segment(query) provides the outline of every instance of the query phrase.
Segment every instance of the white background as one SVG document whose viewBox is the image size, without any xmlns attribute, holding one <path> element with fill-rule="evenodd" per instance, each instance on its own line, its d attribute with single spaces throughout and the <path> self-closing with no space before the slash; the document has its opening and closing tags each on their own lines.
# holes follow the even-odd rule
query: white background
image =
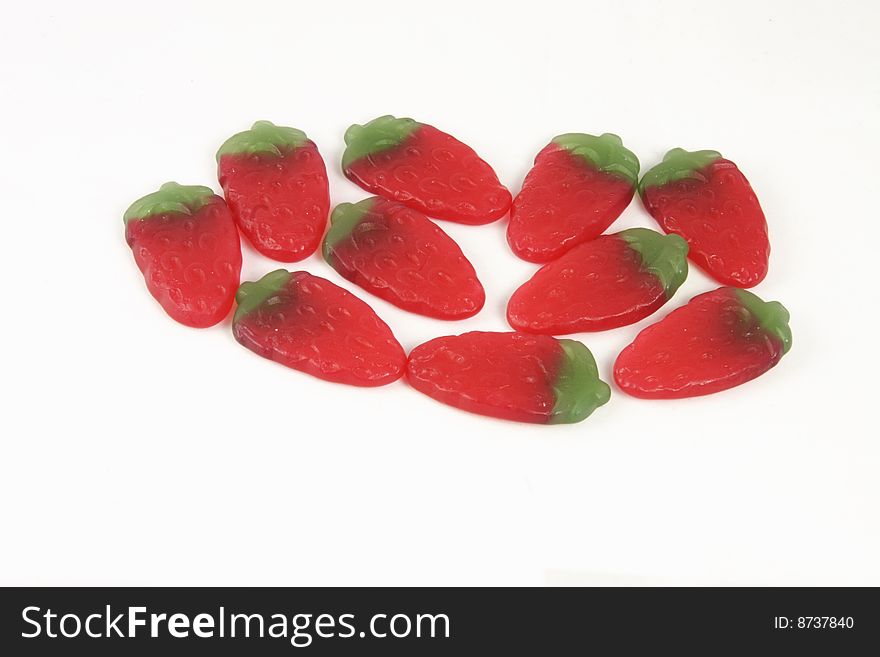
<svg viewBox="0 0 880 657">
<path fill-rule="evenodd" d="M 877 156 L 880 151 L 880 19 L 876 2 L 531 2 L 250 2 L 31 2 L 8 7 L 0 24 L 2 239 L 2 456 L 0 460 L 0 584 L 524 584 L 563 583 L 880 584 L 880 481 L 876 423 L 878 368 Z M 456 412 L 398 383 L 379 390 L 328 384 L 263 360 L 234 343 L 227 323 L 201 332 L 172 322 L 148 294 L 123 237 L 122 213 L 130 202 L 168 180 L 217 187 L 213 154 L 224 138 L 261 118 L 302 128 L 316 141 L 329 166 L 333 203 L 365 196 L 338 171 L 345 127 L 388 112 L 427 121 L 473 145 L 515 193 L 539 148 L 562 131 L 616 132 L 647 170 L 672 146 L 716 149 L 739 164 L 759 194 L 769 222 L 773 249 L 769 276 L 755 291 L 785 304 L 792 314 L 794 347 L 777 368 L 750 384 L 715 396 L 672 402 L 641 402 L 619 392 L 583 424 L 555 428 L 519 425 Z M 487 308 L 471 321 L 446 323 L 412 315 L 358 291 L 393 328 L 406 349 L 437 335 L 476 329 L 504 330 L 505 299 L 535 268 L 509 254 L 502 221 L 482 228 L 442 223 L 472 259 L 488 292 Z M 615 356 L 643 327 L 714 283 L 695 269 L 667 309 L 636 326 L 579 337 L 594 351 L 606 381 Z M 278 266 L 245 246 L 244 278 L 252 279 Z M 636 200 L 612 229 L 653 223 Z M 354 290 L 316 256 L 300 266 Z"/>
</svg>

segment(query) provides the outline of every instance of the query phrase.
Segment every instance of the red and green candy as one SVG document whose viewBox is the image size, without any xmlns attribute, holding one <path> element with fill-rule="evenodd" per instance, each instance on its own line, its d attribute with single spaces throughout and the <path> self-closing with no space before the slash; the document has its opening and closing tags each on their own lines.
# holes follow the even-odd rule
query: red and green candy
<svg viewBox="0 0 880 657">
<path fill-rule="evenodd" d="M 225 318 L 230 310 L 239 281 L 242 260 L 239 235 L 226 203 L 209 188 L 201 186 L 185 186 L 169 181 L 158 190 L 135 201 L 124 214 L 125 236 L 149 290 L 170 317 L 185 325 L 200 328 L 212 326 Z"/>
<path fill-rule="evenodd" d="M 485 293 L 473 267 L 454 240 L 422 213 L 396 202 L 378 197 L 371 197 L 354 204 L 342 203 L 335 208 L 331 216 L 331 225 L 323 244 L 323 257 L 342 276 L 387 301 L 407 310 L 434 318 L 451 320 L 467 318 L 477 313 L 484 305 Z"/>
<path fill-rule="evenodd" d="M 671 399 L 710 394 L 738 386 L 759 376 L 775 366 L 790 349 L 792 342 L 788 311 L 777 301 L 766 302 L 747 290 L 730 287 L 723 287 L 694 297 L 685 305 L 673 311 L 663 319 L 640 332 L 634 341 L 619 354 L 614 367 L 614 380 L 622 390 L 636 397 L 651 399 Z"/>
<path fill-rule="evenodd" d="M 359 386 L 380 386 L 393 382 L 402 376 L 405 368 L 406 355 L 390 329 L 365 302 L 331 282 L 303 271 L 292 272 L 281 269 L 268 273 L 257 281 L 243 283 L 236 294 L 237 307 L 234 315 L 232 328 L 235 339 L 242 345 L 263 357 L 329 381 Z"/>
<path fill-rule="evenodd" d="M 687 277 L 687 243 L 677 235 L 666 235 L 644 228 L 633 228 L 614 234 L 604 235 L 575 247 L 556 260 L 539 269 L 532 278 L 514 292 L 507 306 L 507 320 L 514 329 L 527 332 L 557 335 L 585 331 L 601 331 L 634 323 L 652 314 L 669 300 Z"/>
<path fill-rule="evenodd" d="M 639 162 L 634 153 L 627 149 L 617 135 L 606 133 L 599 136 L 579 133 L 570 133 L 556 136 L 536 157 L 533 167 L 525 178 L 522 189 L 512 203 L 507 234 L 508 244 L 518 257 L 532 262 L 543 263 L 549 262 L 575 246 L 598 237 L 616 220 L 632 200 L 638 182 Z"/>
<path fill-rule="evenodd" d="M 258 251 L 269 258 L 285 262 L 299 261 L 312 254 L 320 243 L 326 224 L 330 203 L 328 182 L 325 165 L 316 146 L 300 129 L 275 125 L 268 121 L 257 121 L 250 129 L 230 137 L 217 151 L 218 177 L 233 215 L 241 230 Z"/>
<path fill-rule="evenodd" d="M 542 424 L 579 423 L 610 398 L 610 387 L 599 379 L 597 365 L 591 353 L 582 343 L 572 340 L 520 333 L 469 332 L 461 335 L 435 338 L 413 349 L 407 363 L 407 380 L 417 390 L 441 402 L 470 412 L 509 420 Z"/>
<path fill-rule="evenodd" d="M 468 146 L 434 127 L 411 119 L 385 115 L 362 125 L 350 125 L 344 136 L 346 147 L 342 160 L 342 167 L 346 176 L 367 191 L 402 203 L 431 217 L 472 225 L 492 222 L 506 215 L 511 203 L 511 196 L 490 166 Z"/>
<path fill-rule="evenodd" d="M 722 157 L 719 152 L 708 150 L 691 152 L 676 147 L 667 153 L 662 162 L 648 171 L 639 183 L 639 192 L 647 210 L 667 233 L 675 233 L 687 240 L 690 248 L 689 257 L 712 277 L 723 284 L 744 288 L 752 287 L 762 281 L 767 274 L 770 249 L 766 219 L 757 198 L 748 181 L 733 162 Z"/>
</svg>

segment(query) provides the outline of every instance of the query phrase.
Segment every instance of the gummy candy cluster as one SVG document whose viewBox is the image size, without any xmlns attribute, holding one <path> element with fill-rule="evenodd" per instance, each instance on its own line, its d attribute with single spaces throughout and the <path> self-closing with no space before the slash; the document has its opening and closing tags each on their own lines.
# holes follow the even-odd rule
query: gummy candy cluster
<svg viewBox="0 0 880 657">
<path fill-rule="evenodd" d="M 341 166 L 346 177 L 372 195 L 356 203 L 341 203 L 332 209 L 326 166 L 316 144 L 301 130 L 262 121 L 224 141 L 216 155 L 222 197 L 208 187 L 169 183 L 134 202 L 124 214 L 125 235 L 148 289 L 171 318 L 200 329 L 221 323 L 233 309 L 232 334 L 240 344 L 267 359 L 329 381 L 360 386 L 383 386 L 404 377 L 412 388 L 453 407 L 502 419 L 543 424 L 580 422 L 610 399 L 611 387 L 603 380 L 591 351 L 581 341 L 557 336 L 615 329 L 645 319 L 670 303 L 687 276 L 690 261 L 723 286 L 699 294 L 643 330 L 616 358 L 612 376 L 618 389 L 638 398 L 671 399 L 715 393 L 745 383 L 774 367 L 791 346 L 788 311 L 777 301 L 765 302 L 749 290 L 767 275 L 770 249 L 766 219 L 753 189 L 735 163 L 710 150 L 690 152 L 676 147 L 640 177 L 640 162 L 616 134 L 558 134 L 539 153 L 515 198 L 472 148 L 437 128 L 408 118 L 385 116 L 347 129 Z M 320 249 L 327 265 L 364 291 L 414 313 L 451 322 L 479 314 L 487 299 L 477 271 L 457 243 L 434 220 L 480 225 L 508 217 L 507 239 L 513 255 L 541 266 L 507 301 L 508 332 L 475 331 L 438 337 L 405 352 L 389 326 L 359 297 L 312 272 L 277 269 L 254 281 L 241 282 L 241 234 L 262 254 L 283 263 L 299 262 Z M 608 231 L 637 194 L 656 226 Z"/>
</svg>

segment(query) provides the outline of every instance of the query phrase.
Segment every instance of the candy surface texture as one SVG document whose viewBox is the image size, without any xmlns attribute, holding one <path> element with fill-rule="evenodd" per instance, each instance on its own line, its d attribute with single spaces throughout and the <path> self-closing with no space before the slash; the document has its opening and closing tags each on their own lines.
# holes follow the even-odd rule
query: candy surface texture
<svg viewBox="0 0 880 657">
<path fill-rule="evenodd" d="M 370 197 L 355 204 L 343 203 L 335 208 L 331 217 L 331 227 L 324 241 L 323 252 L 326 261 L 344 277 L 383 299 L 409 311 L 441 319 L 462 319 L 476 314 L 484 304 L 485 294 L 474 269 L 455 242 L 433 222 L 420 212 L 393 201 L 377 197 Z"/>
<path fill-rule="evenodd" d="M 169 181 L 157 191 L 134 202 L 124 214 L 125 236 L 149 290 L 170 317 L 187 326 L 203 328 L 217 324 L 229 313 L 239 281 L 242 260 L 239 235 L 226 203 L 209 188 L 200 186 L 184 186 Z"/>
<path fill-rule="evenodd" d="M 619 136 L 608 133 L 597 136 L 575 133 L 556 136 L 535 158 L 534 166 L 526 176 L 522 189 L 513 201 L 507 235 L 509 245 L 517 256 L 528 261 L 543 263 L 551 261 L 578 244 L 594 239 L 606 230 L 631 202 L 638 181 L 639 163 L 635 155 L 624 147 Z"/>
<path fill-rule="evenodd" d="M 397 118 L 389 115 L 377 118 L 364 125 L 352 125 L 345 133 L 346 148 L 343 156 L 342 167 L 346 176 L 367 191 L 402 203 L 431 217 L 467 224 L 484 224 L 499 219 L 507 213 L 511 203 L 511 196 L 490 166 L 469 147 L 451 136 L 429 125 L 420 123 L 408 118 Z"/>
<path fill-rule="evenodd" d="M 247 131 L 234 135 L 223 144 L 217 153 L 218 177 L 233 216 L 244 234 L 258 251 L 269 258 L 285 262 L 299 261 L 312 254 L 320 243 L 326 224 L 330 204 L 328 182 L 325 165 L 315 144 L 300 130 L 275 125 L 267 121 L 258 121 Z"/>
<path fill-rule="evenodd" d="M 268 273 L 258 281 L 243 283 L 236 294 L 237 306 L 233 321 L 233 336 L 245 347 L 266 358 L 329 381 L 360 386 L 378 386 L 390 383 L 401 377 L 405 368 L 406 355 L 390 329 L 368 305 L 347 291 L 326 280 L 303 271 L 291 273 L 283 269 Z"/>
<path fill-rule="evenodd" d="M 676 235 L 666 235 L 644 228 L 633 228 L 615 234 L 605 235 L 577 246 L 536 272 L 533 277 L 514 292 L 508 304 L 507 313 L 509 325 L 520 331 L 556 335 L 585 331 L 600 331 L 634 323 L 652 314 L 670 299 L 687 276 L 687 243 Z"/>
<path fill-rule="evenodd" d="M 558 340 L 548 336 L 513 333 L 471 332 L 456 336 L 439 337 L 416 347 L 410 354 L 407 365 L 407 380 L 414 388 L 439 401 L 470 412 L 516 421 L 544 424 L 572 423 L 581 421 L 610 399 L 610 387 L 599 379 L 596 363 L 590 351 L 581 343 L 573 340 Z"/>
<path fill-rule="evenodd" d="M 633 396 L 652 399 L 667 399 L 697 396 L 722 391 L 752 380 L 775 366 L 791 346 L 792 338 L 788 323 L 790 314 L 778 301 L 765 302 L 751 292 L 736 288 L 724 287 L 697 296 L 658 322 L 646 328 L 619 354 L 614 367 L 614 378 L 620 388 Z"/>
<path fill-rule="evenodd" d="M 748 181 L 735 164 L 714 151 L 689 152 L 677 147 L 667 153 L 663 161 L 645 174 L 639 185 L 640 194 L 646 208 L 665 232 L 678 234 L 688 242 L 690 259 L 722 284 L 745 288 L 758 284 L 767 274 L 770 249 L 766 220 L 757 198 Z"/>
</svg>

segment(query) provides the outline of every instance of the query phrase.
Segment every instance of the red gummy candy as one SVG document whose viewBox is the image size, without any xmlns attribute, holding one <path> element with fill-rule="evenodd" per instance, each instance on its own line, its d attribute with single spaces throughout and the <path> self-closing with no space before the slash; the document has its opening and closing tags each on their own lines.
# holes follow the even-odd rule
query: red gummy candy
<svg viewBox="0 0 880 657">
<path fill-rule="evenodd" d="M 344 277 L 383 299 L 409 311 L 441 319 L 455 320 L 473 316 L 483 307 L 485 294 L 472 265 L 451 238 L 423 214 L 394 201 L 371 196 L 355 204 L 343 203 L 335 208 L 331 217 L 331 227 L 324 241 L 323 252 L 326 261 Z"/>
<path fill-rule="evenodd" d="M 573 133 L 556 136 L 538 155 L 511 207 L 507 236 L 510 247 L 518 257 L 532 262 L 545 263 L 553 260 L 572 247 L 595 238 L 608 228 L 630 203 L 634 194 L 638 177 L 639 163 L 635 155 L 625 148 L 617 135 L 606 133 L 600 136 Z"/>
<path fill-rule="evenodd" d="M 124 214 L 126 240 L 133 252 L 137 265 L 143 274 L 149 291 L 159 302 L 168 315 L 184 325 L 199 328 L 209 327 L 223 320 L 230 310 L 238 284 L 242 262 L 239 235 L 226 203 L 209 188 L 201 186 L 183 186 L 170 181 L 155 192 L 135 201 Z"/>
<path fill-rule="evenodd" d="M 389 115 L 380 117 L 364 125 L 352 125 L 345 133 L 346 148 L 343 155 L 342 168 L 347 177 L 371 193 L 395 200 L 432 217 L 473 225 L 489 223 L 506 215 L 511 203 L 511 194 L 500 182 L 491 167 L 468 146 L 434 127 L 408 118 L 397 118 Z"/>
<path fill-rule="evenodd" d="M 366 303 L 347 291 L 326 280 L 303 271 L 291 273 L 282 269 L 267 274 L 257 282 L 243 282 L 236 295 L 237 308 L 233 320 L 233 336 L 245 347 L 266 358 L 329 381 L 360 386 L 381 386 L 397 380 L 404 372 L 406 355 L 389 328 Z"/>
<path fill-rule="evenodd" d="M 737 386 L 759 376 L 776 365 L 790 348 L 792 339 L 788 324 L 789 313 L 778 301 L 765 302 L 750 292 L 738 288 L 724 287 L 694 297 L 684 306 L 673 311 L 663 319 L 640 332 L 634 341 L 619 354 L 614 367 L 614 376 L 618 386 L 630 395 L 651 399 L 667 399 L 689 397 L 714 393 Z"/>
<path fill-rule="evenodd" d="M 767 274 L 770 249 L 766 219 L 757 198 L 748 181 L 735 164 L 714 151 L 690 152 L 677 148 L 668 152 L 662 162 L 647 172 L 639 184 L 640 194 L 646 208 L 666 232 L 678 234 L 688 242 L 690 258 L 716 280 L 726 285 L 747 288 L 760 283 Z"/>
<path fill-rule="evenodd" d="M 556 260 L 542 267 L 533 277 L 514 292 L 508 304 L 507 315 L 510 325 L 517 330 L 555 335 L 586 331 L 599 331 L 631 324 L 652 314 L 669 300 L 687 276 L 687 243 L 677 235 L 666 235 L 643 228 L 635 228 L 602 237 L 577 246 Z"/>
<path fill-rule="evenodd" d="M 413 349 L 407 362 L 407 380 L 415 389 L 443 403 L 471 412 L 515 421 L 546 424 L 580 422 L 610 398 L 610 387 L 599 379 L 595 361 L 589 350 L 580 342 L 519 333 L 471 332 L 461 335 L 435 338 Z"/>
<path fill-rule="evenodd" d="M 250 130 L 234 135 L 223 144 L 217 153 L 218 177 L 230 208 L 241 230 L 258 251 L 269 258 L 286 262 L 299 261 L 312 254 L 320 243 L 326 224 L 330 201 L 328 182 L 325 165 L 315 144 L 300 130 L 275 125 L 267 121 L 257 121 Z"/>
</svg>

